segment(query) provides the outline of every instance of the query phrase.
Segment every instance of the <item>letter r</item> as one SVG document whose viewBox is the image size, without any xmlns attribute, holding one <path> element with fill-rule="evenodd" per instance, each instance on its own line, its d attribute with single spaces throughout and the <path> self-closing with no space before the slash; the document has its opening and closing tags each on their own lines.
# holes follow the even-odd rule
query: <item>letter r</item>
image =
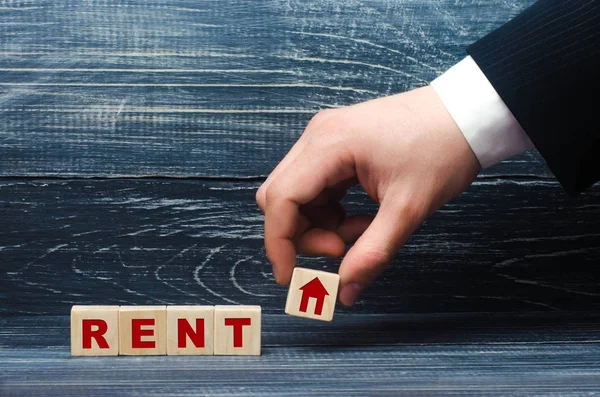
<svg viewBox="0 0 600 397">
<path fill-rule="evenodd" d="M 92 349 L 92 339 L 95 339 L 100 349 L 109 349 L 109 345 L 104 337 L 108 329 L 108 325 L 106 321 L 99 319 L 82 319 L 82 345 L 83 349 Z"/>
</svg>

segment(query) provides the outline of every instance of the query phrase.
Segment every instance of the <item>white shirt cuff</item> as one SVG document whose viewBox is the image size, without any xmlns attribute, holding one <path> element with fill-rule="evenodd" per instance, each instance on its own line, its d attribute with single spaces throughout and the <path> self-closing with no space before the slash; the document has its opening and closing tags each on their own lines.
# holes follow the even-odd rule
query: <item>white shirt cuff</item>
<svg viewBox="0 0 600 397">
<path fill-rule="evenodd" d="M 465 137 L 483 168 L 488 167 L 534 147 L 528 136 L 473 59 L 468 56 L 436 79 L 430 84 L 437 93 Z"/>
</svg>

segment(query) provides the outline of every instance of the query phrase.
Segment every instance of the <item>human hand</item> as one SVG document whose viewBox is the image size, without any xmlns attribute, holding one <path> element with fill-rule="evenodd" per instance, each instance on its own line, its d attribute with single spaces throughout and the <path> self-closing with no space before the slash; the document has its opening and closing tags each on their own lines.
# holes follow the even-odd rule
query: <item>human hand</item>
<svg viewBox="0 0 600 397">
<path fill-rule="evenodd" d="M 360 294 L 383 270 L 411 235 L 426 218 L 469 186 L 480 170 L 479 162 L 456 124 L 433 89 L 429 86 L 419 89 L 342 108 L 319 112 L 310 122 L 300 138 L 257 191 L 256 200 L 265 215 L 265 245 L 267 255 L 272 264 L 275 278 L 279 284 L 288 285 L 296 260 L 296 254 L 344 257 L 340 267 L 340 303 L 351 306 Z M 376 216 L 361 214 L 346 217 L 340 201 L 347 189 L 359 182 L 370 198 L 380 204 Z M 346 244 L 354 243 L 352 247 L 346 252 Z"/>
</svg>

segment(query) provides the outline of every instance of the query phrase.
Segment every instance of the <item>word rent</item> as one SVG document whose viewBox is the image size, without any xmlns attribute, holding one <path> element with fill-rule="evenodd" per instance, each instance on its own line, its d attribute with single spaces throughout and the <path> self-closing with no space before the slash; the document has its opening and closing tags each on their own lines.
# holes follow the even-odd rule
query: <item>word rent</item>
<svg viewBox="0 0 600 397">
<path fill-rule="evenodd" d="M 75 356 L 158 355 L 260 355 L 261 341 L 261 308 L 257 306 L 73 306 L 71 313 L 71 352 Z"/>
</svg>

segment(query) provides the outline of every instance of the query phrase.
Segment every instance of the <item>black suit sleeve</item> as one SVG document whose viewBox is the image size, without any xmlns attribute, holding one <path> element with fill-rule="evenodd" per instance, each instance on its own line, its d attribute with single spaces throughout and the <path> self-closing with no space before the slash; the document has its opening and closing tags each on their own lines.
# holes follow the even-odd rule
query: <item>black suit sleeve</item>
<svg viewBox="0 0 600 397">
<path fill-rule="evenodd" d="M 467 50 L 526 132 L 560 183 L 569 194 L 574 195 L 586 189 L 600 179 L 600 0 L 539 0 L 511 21 L 469 46 Z"/>
</svg>

